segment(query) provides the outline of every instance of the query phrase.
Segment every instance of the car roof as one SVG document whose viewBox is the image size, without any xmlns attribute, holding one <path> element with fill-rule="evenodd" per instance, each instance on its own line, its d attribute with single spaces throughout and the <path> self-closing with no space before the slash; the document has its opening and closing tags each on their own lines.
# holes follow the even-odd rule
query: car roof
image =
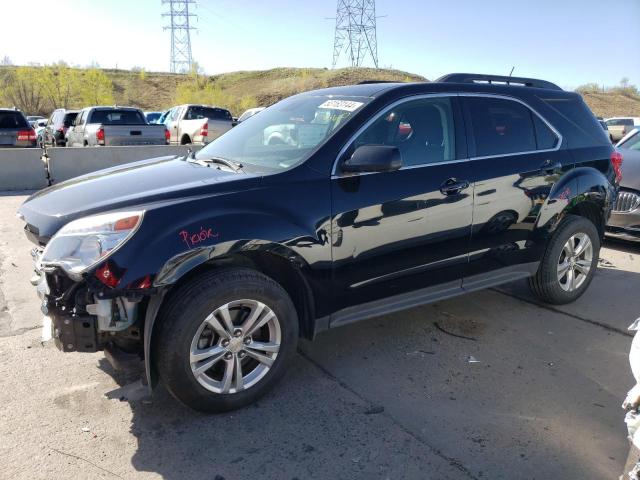
<svg viewBox="0 0 640 480">
<path fill-rule="evenodd" d="M 523 93 L 533 91 L 543 91 L 550 95 L 565 96 L 575 95 L 573 92 L 566 92 L 556 85 L 547 81 L 529 78 L 478 74 L 449 74 L 433 82 L 426 81 L 422 82 L 395 82 L 375 81 L 365 82 L 355 85 L 333 87 L 306 92 L 307 95 L 328 96 L 344 96 L 376 98 L 391 92 L 398 93 L 417 94 L 460 92 L 473 92 L 511 95 L 516 97 Z"/>
</svg>

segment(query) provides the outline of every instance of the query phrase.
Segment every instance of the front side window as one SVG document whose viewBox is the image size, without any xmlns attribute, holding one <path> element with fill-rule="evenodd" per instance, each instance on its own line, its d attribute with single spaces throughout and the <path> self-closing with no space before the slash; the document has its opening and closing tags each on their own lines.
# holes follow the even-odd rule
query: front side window
<svg viewBox="0 0 640 480">
<path fill-rule="evenodd" d="M 534 124 L 531 110 L 518 102 L 504 99 L 484 97 L 467 97 L 465 101 L 469 110 L 475 142 L 477 156 L 490 156 L 535 151 L 537 147 Z"/>
<path fill-rule="evenodd" d="M 400 151 L 403 166 L 413 166 L 430 164 L 453 160 L 455 156 L 455 137 L 451 98 L 424 98 L 404 102 L 388 110 L 356 138 L 346 153 L 345 158 L 349 158 L 358 147 L 365 145 L 381 145 L 397 147 Z"/>
<path fill-rule="evenodd" d="M 243 122 L 206 146 L 196 154 L 196 159 L 221 158 L 234 161 L 263 170 L 276 171 L 288 169 L 305 161 L 313 151 L 330 137 L 371 99 L 364 97 L 349 97 L 300 95 L 286 99 L 266 109 L 249 122 Z"/>
</svg>

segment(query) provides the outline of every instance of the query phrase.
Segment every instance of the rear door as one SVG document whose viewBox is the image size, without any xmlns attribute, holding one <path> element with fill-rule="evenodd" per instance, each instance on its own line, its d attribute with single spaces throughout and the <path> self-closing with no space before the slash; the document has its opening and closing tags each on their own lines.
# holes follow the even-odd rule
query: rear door
<svg viewBox="0 0 640 480">
<path fill-rule="evenodd" d="M 516 99 L 488 95 L 484 96 L 461 96 L 464 110 L 469 142 L 471 175 L 475 183 L 473 215 L 473 230 L 471 242 L 469 268 L 463 286 L 470 288 L 482 286 L 483 282 L 492 282 L 499 275 L 511 276 L 515 278 L 527 276 L 540 258 L 545 245 L 544 240 L 539 240 L 535 234 L 536 220 L 553 186 L 562 174 L 574 166 L 560 150 L 561 137 L 552 126 L 530 108 Z"/>
<path fill-rule="evenodd" d="M 338 309 L 404 293 L 415 294 L 416 290 L 428 289 L 455 290 L 460 288 L 462 276 L 467 264 L 472 209 L 473 185 L 469 181 L 463 130 L 456 97 L 427 96 L 401 101 L 382 112 L 352 140 L 340 157 L 332 181 L 332 250 L 334 265 L 335 298 Z M 341 173 L 340 164 L 352 155 L 356 148 L 363 145 L 396 145 L 401 152 L 403 167 L 398 171 L 354 175 Z"/>
</svg>

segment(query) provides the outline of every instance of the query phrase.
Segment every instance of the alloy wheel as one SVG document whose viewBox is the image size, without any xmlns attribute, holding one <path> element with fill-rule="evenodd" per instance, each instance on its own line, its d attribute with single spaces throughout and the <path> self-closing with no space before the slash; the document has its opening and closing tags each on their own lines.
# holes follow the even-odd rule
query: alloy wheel
<svg viewBox="0 0 640 480">
<path fill-rule="evenodd" d="M 281 330 L 279 321 L 275 313 L 261 301 L 243 299 L 230 302 L 219 307 L 206 317 L 196 332 L 191 343 L 190 354 L 190 363 L 192 372 L 196 380 L 209 391 L 222 394 L 236 393 L 249 388 L 256 384 L 269 372 L 279 352 L 281 341 Z"/>
<path fill-rule="evenodd" d="M 577 290 L 587 279 L 592 267 L 593 255 L 593 244 L 586 233 L 576 233 L 569 238 L 563 247 L 558 260 L 557 271 L 557 276 L 560 286 L 564 291 L 571 292 Z"/>
</svg>

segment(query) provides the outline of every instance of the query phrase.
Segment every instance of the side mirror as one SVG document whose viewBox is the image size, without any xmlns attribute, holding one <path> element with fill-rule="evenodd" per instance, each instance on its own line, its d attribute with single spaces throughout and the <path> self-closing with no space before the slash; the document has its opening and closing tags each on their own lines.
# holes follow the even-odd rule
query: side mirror
<svg viewBox="0 0 640 480">
<path fill-rule="evenodd" d="M 351 157 L 344 162 L 341 167 L 342 171 L 351 173 L 368 172 L 388 172 L 397 170 L 402 166 L 401 155 L 397 147 L 381 145 L 364 145 L 357 148 Z"/>
</svg>

